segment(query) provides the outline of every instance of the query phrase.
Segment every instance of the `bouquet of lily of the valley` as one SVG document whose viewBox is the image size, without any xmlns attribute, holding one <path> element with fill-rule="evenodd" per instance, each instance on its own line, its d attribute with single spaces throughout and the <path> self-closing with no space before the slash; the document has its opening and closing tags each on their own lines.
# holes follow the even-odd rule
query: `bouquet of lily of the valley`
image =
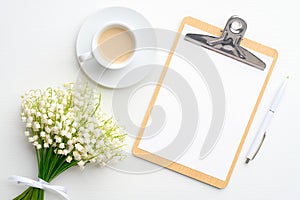
<svg viewBox="0 0 300 200">
<path fill-rule="evenodd" d="M 12 177 L 19 183 L 24 183 L 31 186 L 21 194 L 14 199 L 17 200 L 44 200 L 44 189 L 49 188 L 56 191 L 68 199 L 67 195 L 63 191 L 60 186 L 52 187 L 49 183 L 56 177 L 66 170 L 77 165 L 82 169 L 89 163 L 97 163 L 103 166 L 114 159 L 119 159 L 123 158 L 122 149 L 124 145 L 125 133 L 115 123 L 112 118 L 108 118 L 100 109 L 101 96 L 96 89 L 92 89 L 86 84 L 76 85 L 76 87 L 72 84 L 65 84 L 63 88 L 40 90 L 31 90 L 22 97 L 22 112 L 21 117 L 26 126 L 25 134 L 28 138 L 28 140 L 35 148 L 38 165 L 38 181 L 28 180 L 22 177 Z"/>
</svg>

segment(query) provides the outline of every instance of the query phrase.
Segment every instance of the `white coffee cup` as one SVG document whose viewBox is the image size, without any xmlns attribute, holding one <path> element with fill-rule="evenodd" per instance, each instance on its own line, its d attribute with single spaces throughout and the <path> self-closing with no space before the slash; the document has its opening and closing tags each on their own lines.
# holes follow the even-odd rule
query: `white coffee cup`
<svg viewBox="0 0 300 200">
<path fill-rule="evenodd" d="M 102 66 L 106 68 L 114 70 L 123 68 L 127 66 L 133 59 L 135 53 L 134 50 L 136 46 L 136 40 L 134 35 L 127 25 L 121 22 L 110 22 L 109 24 L 105 25 L 103 29 L 98 31 L 93 37 L 91 47 L 91 51 L 85 53 L 79 56 L 78 58 L 81 63 L 83 63 L 93 58 Z"/>
</svg>

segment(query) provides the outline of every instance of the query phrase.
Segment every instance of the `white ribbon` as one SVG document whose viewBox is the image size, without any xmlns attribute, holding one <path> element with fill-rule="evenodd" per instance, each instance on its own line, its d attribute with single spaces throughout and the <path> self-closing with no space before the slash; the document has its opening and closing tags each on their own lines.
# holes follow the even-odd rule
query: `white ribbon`
<svg viewBox="0 0 300 200">
<path fill-rule="evenodd" d="M 62 186 L 51 185 L 47 182 L 39 178 L 38 181 L 37 181 L 24 177 L 13 175 L 8 178 L 9 180 L 17 183 L 18 184 L 24 185 L 28 186 L 45 190 L 46 189 L 53 191 L 59 194 L 65 198 L 66 200 L 70 200 L 69 196 L 68 196 L 66 188 Z"/>
</svg>

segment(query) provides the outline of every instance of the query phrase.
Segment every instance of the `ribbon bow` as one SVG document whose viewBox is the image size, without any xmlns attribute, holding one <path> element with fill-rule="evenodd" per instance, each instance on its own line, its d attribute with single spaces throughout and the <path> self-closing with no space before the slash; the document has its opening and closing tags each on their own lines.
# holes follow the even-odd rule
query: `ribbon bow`
<svg viewBox="0 0 300 200">
<path fill-rule="evenodd" d="M 66 200 L 70 200 L 69 196 L 68 196 L 66 188 L 62 186 L 51 185 L 47 182 L 39 178 L 38 177 L 38 181 L 33 180 L 25 177 L 17 176 L 13 175 L 8 178 L 9 180 L 17 183 L 18 184 L 24 185 L 28 186 L 45 190 L 46 189 L 53 191 L 59 194 L 65 198 Z"/>
</svg>

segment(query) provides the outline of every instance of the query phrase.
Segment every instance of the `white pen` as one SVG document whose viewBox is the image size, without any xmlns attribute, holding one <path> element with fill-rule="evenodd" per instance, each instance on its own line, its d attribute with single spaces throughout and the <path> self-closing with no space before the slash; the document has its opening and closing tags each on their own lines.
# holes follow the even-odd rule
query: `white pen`
<svg viewBox="0 0 300 200">
<path fill-rule="evenodd" d="M 277 94 L 275 95 L 271 105 L 263 121 L 255 138 L 250 148 L 246 157 L 246 164 L 250 162 L 249 161 L 254 159 L 254 158 L 257 154 L 266 136 L 266 131 L 276 110 L 283 95 L 285 91 L 289 77 L 287 76 L 286 78 L 277 92 Z"/>
</svg>

